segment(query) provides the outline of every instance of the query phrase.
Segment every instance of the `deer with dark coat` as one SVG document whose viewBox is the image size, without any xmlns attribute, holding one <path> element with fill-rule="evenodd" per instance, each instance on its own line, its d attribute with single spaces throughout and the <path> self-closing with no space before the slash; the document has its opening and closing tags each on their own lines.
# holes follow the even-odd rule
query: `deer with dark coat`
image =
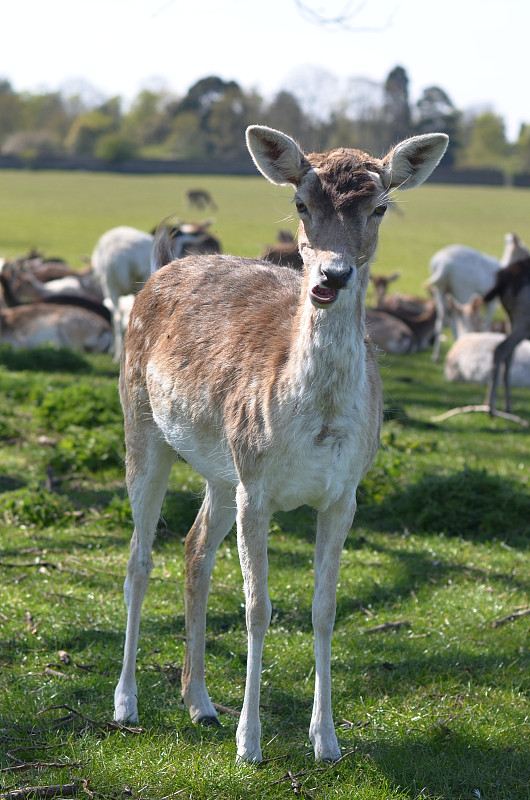
<svg viewBox="0 0 530 800">
<path fill-rule="evenodd" d="M 486 304 L 499 297 L 499 299 L 510 320 L 511 331 L 499 345 L 495 348 L 490 382 L 487 393 L 486 403 L 489 407 L 491 416 L 495 414 L 496 397 L 500 370 L 504 364 L 505 411 L 511 412 L 512 408 L 510 390 L 510 367 L 515 348 L 522 340 L 530 338 L 530 256 L 505 267 L 498 272 L 493 288 L 484 295 L 483 299 Z"/>
</svg>

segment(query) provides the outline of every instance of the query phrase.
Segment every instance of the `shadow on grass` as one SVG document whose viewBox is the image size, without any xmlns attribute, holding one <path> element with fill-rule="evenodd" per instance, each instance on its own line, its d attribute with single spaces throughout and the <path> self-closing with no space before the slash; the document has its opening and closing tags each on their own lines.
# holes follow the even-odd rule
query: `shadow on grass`
<svg viewBox="0 0 530 800">
<path fill-rule="evenodd" d="M 528 548 L 530 541 L 530 493 L 523 491 L 510 480 L 489 474 L 484 470 L 466 469 L 448 476 L 429 474 L 416 483 L 411 484 L 388 495 L 379 503 L 370 503 L 370 481 L 365 484 L 363 503 L 363 490 L 357 517 L 357 523 L 379 531 L 398 532 L 412 531 L 417 534 L 438 534 L 480 541 L 500 540 L 514 547 Z"/>
<path fill-rule="evenodd" d="M 423 736 L 403 740 L 399 742 L 389 740 L 363 741 L 359 750 L 374 761 L 378 771 L 383 773 L 390 784 L 409 793 L 411 797 L 432 797 L 456 800 L 460 798 L 486 797 L 490 800 L 501 800 L 527 797 L 530 774 L 528 755 L 509 747 L 493 746 L 489 743 L 476 741 L 467 736 L 465 731 L 460 732 L 454 724 L 434 726 L 432 730 Z"/>
<path fill-rule="evenodd" d="M 92 366 L 82 355 L 67 348 L 40 347 L 28 349 L 13 350 L 10 346 L 0 344 L 0 364 L 10 370 L 15 371 L 32 370 L 38 372 L 55 372 L 84 373 L 92 371 Z"/>
</svg>

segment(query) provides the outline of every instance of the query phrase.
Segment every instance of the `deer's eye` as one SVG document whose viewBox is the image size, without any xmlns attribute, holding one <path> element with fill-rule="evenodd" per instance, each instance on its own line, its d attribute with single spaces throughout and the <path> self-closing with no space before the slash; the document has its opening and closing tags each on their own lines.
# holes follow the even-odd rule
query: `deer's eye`
<svg viewBox="0 0 530 800">
<path fill-rule="evenodd" d="M 381 204 L 374 209 L 374 215 L 382 217 L 385 213 L 387 209 L 387 204 Z"/>
<path fill-rule="evenodd" d="M 296 200 L 295 202 L 297 211 L 300 215 L 306 215 L 308 212 L 307 206 L 301 201 L 300 200 Z"/>
</svg>

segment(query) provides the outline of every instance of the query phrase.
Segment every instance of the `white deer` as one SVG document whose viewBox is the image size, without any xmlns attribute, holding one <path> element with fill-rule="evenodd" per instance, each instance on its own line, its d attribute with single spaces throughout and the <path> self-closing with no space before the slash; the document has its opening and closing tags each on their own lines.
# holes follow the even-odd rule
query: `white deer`
<svg viewBox="0 0 530 800">
<path fill-rule="evenodd" d="M 317 759 L 336 760 L 341 756 L 332 718 L 330 660 L 340 556 L 356 510 L 356 487 L 373 462 L 378 446 L 382 412 L 381 387 L 376 354 L 365 334 L 364 300 L 381 220 L 392 190 L 415 188 L 427 178 L 444 153 L 448 138 L 440 133 L 406 139 L 380 160 L 354 149 L 339 149 L 326 154 L 305 154 L 289 136 L 261 125 L 247 129 L 247 145 L 258 169 L 274 184 L 293 184 L 300 222 L 298 235 L 304 262 L 304 274 L 262 262 L 228 256 L 196 256 L 168 264 L 163 235 L 154 243 L 154 266 L 168 265 L 154 272 L 134 303 L 121 362 L 120 390 L 125 420 L 127 485 L 135 524 L 124 590 L 128 616 L 123 668 L 115 693 L 115 720 L 122 722 L 138 720 L 135 666 L 141 607 L 152 565 L 151 548 L 170 471 L 178 452 L 206 479 L 205 498 L 186 540 L 186 651 L 182 677 L 183 697 L 193 721 L 211 724 L 219 721 L 205 685 L 206 602 L 216 551 L 235 521 L 244 585 L 248 639 L 247 680 L 236 739 L 238 759 L 255 762 L 261 761 L 259 706 L 262 650 L 272 610 L 267 587 L 267 539 L 271 513 L 310 503 L 318 512 L 314 565 L 315 587 L 312 609 L 316 661 L 314 703 L 309 733 Z"/>
</svg>

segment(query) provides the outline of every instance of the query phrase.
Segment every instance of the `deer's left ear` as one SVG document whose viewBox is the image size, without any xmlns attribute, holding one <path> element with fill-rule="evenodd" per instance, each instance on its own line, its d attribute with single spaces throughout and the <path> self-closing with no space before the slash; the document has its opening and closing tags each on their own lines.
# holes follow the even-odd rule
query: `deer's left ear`
<svg viewBox="0 0 530 800">
<path fill-rule="evenodd" d="M 384 169 L 382 175 L 382 181 L 387 189 L 398 189 L 405 190 L 417 187 L 425 181 L 438 164 L 445 152 L 449 139 L 447 135 L 442 133 L 434 133 L 413 137 L 403 141 L 392 149 L 383 160 Z"/>
</svg>

